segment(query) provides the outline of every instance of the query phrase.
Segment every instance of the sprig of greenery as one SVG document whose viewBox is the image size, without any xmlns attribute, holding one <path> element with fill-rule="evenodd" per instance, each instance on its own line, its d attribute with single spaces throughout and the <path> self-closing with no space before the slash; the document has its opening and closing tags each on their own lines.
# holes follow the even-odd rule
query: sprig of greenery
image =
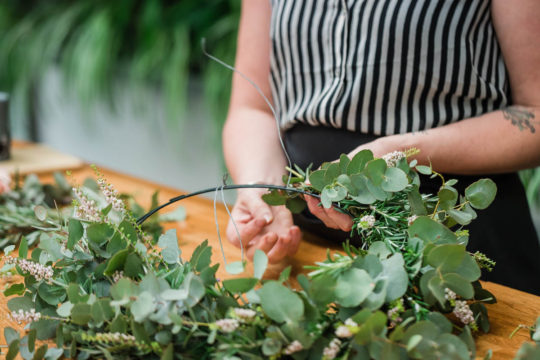
<svg viewBox="0 0 540 360">
<path fill-rule="evenodd" d="M 38 281 L 20 268 L 3 268 L 23 276 L 24 282 L 12 284 L 4 293 L 12 297 L 7 305 L 17 318 L 39 319 L 30 323 L 23 336 L 9 327 L 4 332 L 9 345 L 8 360 L 18 353 L 27 358 L 138 359 L 257 359 L 261 358 L 326 359 L 410 359 L 450 357 L 458 359 L 475 358 L 473 331 L 490 331 L 485 304 L 496 300 L 479 282 L 480 267 L 465 247 L 467 235 L 464 230 L 452 231 L 447 227 L 453 220 L 452 214 L 430 217 L 435 212 L 446 211 L 459 206 L 437 196 L 420 196 L 418 168 L 403 159 L 389 166 L 366 152 L 348 161 L 343 158 L 337 165 L 323 165 L 322 170 L 301 172 L 289 183 L 293 188 L 319 192 L 333 204 L 341 205 L 363 217 L 367 213 L 378 218 L 373 224 L 370 217 L 359 234 L 371 240 L 363 247 L 344 244 L 344 254 L 328 254 L 327 259 L 313 266 L 312 277 L 298 276 L 299 290 L 288 287 L 289 271 L 284 271 L 278 280 L 263 280 L 268 261 L 266 255 L 257 249 L 254 256 L 253 273 L 221 281 L 215 277 L 219 264 L 211 264 L 212 250 L 204 240 L 188 259 L 182 256 L 174 229 L 159 237 L 155 246 L 144 241 L 127 214 L 119 216 L 105 204 L 98 209 L 102 215 L 96 222 L 74 217 L 58 222 L 30 253 L 22 245 L 17 258 L 54 269 L 52 277 Z M 482 209 L 494 194 L 489 182 L 481 181 L 468 188 L 461 202 Z M 275 190 L 264 199 L 287 204 L 298 211 L 303 200 L 295 191 Z M 57 348 L 36 347 L 36 339 L 54 339 Z M 227 265 L 227 271 L 237 273 L 243 270 L 242 264 Z"/>
</svg>

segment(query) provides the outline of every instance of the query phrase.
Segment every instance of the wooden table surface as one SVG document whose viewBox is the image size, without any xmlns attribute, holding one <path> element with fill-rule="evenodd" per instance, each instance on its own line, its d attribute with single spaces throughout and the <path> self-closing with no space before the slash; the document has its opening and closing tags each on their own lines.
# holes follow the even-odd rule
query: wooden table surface
<svg viewBox="0 0 540 360">
<path fill-rule="evenodd" d="M 520 331 L 510 340 L 509 334 L 520 324 L 532 325 L 540 313 L 540 297 L 488 282 L 483 285 L 499 299 L 497 304 L 487 305 L 491 324 L 491 333 L 477 337 L 477 357 L 483 357 L 490 348 L 493 352 L 493 359 L 511 359 L 524 341 L 530 341 L 528 331 Z M 179 205 L 186 209 L 187 217 L 184 222 L 166 225 L 166 228 L 176 228 L 183 257 L 188 258 L 199 243 L 207 238 L 213 249 L 212 261 L 223 264 L 223 257 L 219 250 L 219 243 L 213 216 L 213 205 L 211 200 L 197 197 L 184 200 Z M 277 277 L 283 268 L 291 265 L 293 278 L 300 273 L 307 273 L 303 266 L 325 259 L 327 247 L 338 251 L 341 246 L 326 242 L 306 234 L 295 257 L 288 258 L 277 264 L 271 265 L 265 274 L 267 278 Z M 159 198 L 160 203 L 182 193 L 178 190 L 121 174 L 113 171 L 104 170 L 105 177 L 120 191 L 132 193 L 142 206 L 149 207 L 151 195 L 156 189 L 160 189 Z M 7 326 L 21 328 L 17 324 L 7 319 L 7 299 L 0 294 L 0 328 Z M 240 260 L 240 250 L 230 244 L 223 238 L 224 251 L 228 262 Z M 87 166 L 73 171 L 74 178 L 80 183 L 87 177 L 93 176 L 92 170 Z M 218 205 L 217 212 L 218 222 L 224 234 L 228 219 L 227 213 L 222 205 Z M 222 279 L 228 277 L 221 265 L 217 276 Z M 39 177 L 46 182 L 52 181 L 52 174 L 44 174 Z M 6 344 L 1 330 L 0 344 Z M 163 212 L 172 211 L 174 207 L 163 209 Z M 0 279 L 0 287 L 5 286 L 5 281 Z M 252 271 L 249 266 L 247 272 Z"/>
</svg>

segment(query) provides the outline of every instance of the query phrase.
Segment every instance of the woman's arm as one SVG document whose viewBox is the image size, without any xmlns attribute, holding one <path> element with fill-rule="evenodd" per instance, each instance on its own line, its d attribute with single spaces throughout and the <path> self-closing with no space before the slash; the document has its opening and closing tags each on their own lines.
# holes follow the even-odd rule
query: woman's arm
<svg viewBox="0 0 540 360">
<path fill-rule="evenodd" d="M 252 85 L 235 72 L 233 78 L 232 93 L 229 111 L 223 132 L 224 153 L 227 166 L 235 182 L 240 183 L 259 181 L 274 183 L 281 183 L 281 177 L 285 170 L 286 162 L 279 141 L 276 123 L 271 111 L 265 101 Z M 267 98 L 272 98 L 268 77 L 270 68 L 270 44 L 269 31 L 271 11 L 269 1 L 263 0 L 250 0 L 243 1 L 239 32 L 236 59 L 236 68 L 259 86 Z"/>
<path fill-rule="evenodd" d="M 423 163 L 432 163 L 436 171 L 458 174 L 473 174 L 509 172 L 540 165 L 540 0 L 521 0 L 517 1 L 493 0 L 491 6 L 493 22 L 509 75 L 512 92 L 513 105 L 505 109 L 437 128 L 421 132 L 385 137 L 367 146 L 373 149 L 377 156 L 393 150 L 414 147 L 422 150 L 416 158 Z"/>
<path fill-rule="evenodd" d="M 251 84 L 235 72 L 233 79 L 233 85 L 229 113 L 223 131 L 223 144 L 226 163 L 233 180 L 237 183 L 260 182 L 274 184 L 281 184 L 286 164 L 285 156 L 279 142 L 278 127 L 270 109 L 262 97 Z M 291 255 L 297 250 L 301 237 L 301 233 L 298 227 L 294 226 L 291 213 L 284 207 L 270 207 L 262 201 L 261 197 L 266 191 L 258 189 L 244 189 L 238 192 L 238 197 L 232 212 L 232 217 L 236 223 L 236 227 L 230 222 L 227 229 L 227 238 L 238 247 L 242 243 L 247 249 L 248 257 L 252 257 L 255 250 L 260 249 L 268 253 L 269 261 L 274 262 L 279 261 L 287 254 Z M 271 92 L 269 82 L 270 60 L 270 30 L 271 8 L 268 0 L 243 0 L 236 57 L 236 68 L 259 86 L 267 98 L 271 99 Z M 237 235 L 236 228 L 240 235 L 240 240 Z"/>
<path fill-rule="evenodd" d="M 540 165 L 540 0 L 492 0 L 491 10 L 494 25 L 509 74 L 514 104 L 508 108 L 425 131 L 384 137 L 355 149 L 350 156 L 364 149 L 370 149 L 378 157 L 390 152 L 414 147 L 422 150 L 416 157 L 419 162 L 425 164 L 432 164 L 434 169 L 442 173 L 465 174 L 490 174 L 515 171 Z M 349 230 L 352 223 L 346 215 L 318 207 L 315 200 L 311 199 L 307 202 L 311 212 L 317 216 L 329 227 Z"/>
</svg>

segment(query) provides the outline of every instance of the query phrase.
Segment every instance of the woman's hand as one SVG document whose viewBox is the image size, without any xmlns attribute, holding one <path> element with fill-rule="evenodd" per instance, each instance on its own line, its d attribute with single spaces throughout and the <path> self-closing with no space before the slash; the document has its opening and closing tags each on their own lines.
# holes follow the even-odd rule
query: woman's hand
<svg viewBox="0 0 540 360">
<path fill-rule="evenodd" d="M 259 249 L 267 253 L 269 261 L 273 263 L 278 262 L 288 255 L 294 255 L 298 249 L 301 238 L 301 232 L 299 228 L 294 225 L 290 211 L 284 206 L 270 206 L 263 201 L 261 197 L 266 191 L 262 189 L 244 189 L 238 192 L 238 197 L 232 212 L 232 216 L 227 228 L 227 237 L 232 243 L 238 247 L 242 244 L 249 259 L 253 258 L 255 250 Z M 237 232 L 233 223 L 233 219 L 236 224 Z"/>
<path fill-rule="evenodd" d="M 333 208 L 327 209 L 320 204 L 319 200 L 311 196 L 305 196 L 306 201 L 310 212 L 321 220 L 327 227 L 344 231 L 349 232 L 352 228 L 353 222 L 351 216 L 339 212 Z"/>
<path fill-rule="evenodd" d="M 353 223 L 352 218 L 348 215 L 340 212 L 333 208 L 328 209 L 324 208 L 318 199 L 310 196 L 306 196 L 305 199 L 307 203 L 309 211 L 323 222 L 327 227 L 347 232 L 351 230 Z M 348 154 L 348 157 L 352 159 L 356 153 L 366 149 L 372 151 L 375 157 L 380 157 L 387 153 L 397 150 L 396 145 L 387 141 L 387 138 L 383 137 L 360 146 L 356 148 Z"/>
</svg>

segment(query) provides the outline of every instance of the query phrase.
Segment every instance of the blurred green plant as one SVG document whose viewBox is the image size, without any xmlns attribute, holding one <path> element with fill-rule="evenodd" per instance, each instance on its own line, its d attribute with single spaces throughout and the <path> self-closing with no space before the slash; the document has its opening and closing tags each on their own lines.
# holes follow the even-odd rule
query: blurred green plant
<svg viewBox="0 0 540 360">
<path fill-rule="evenodd" d="M 218 125 L 224 120 L 229 97 L 231 72 L 205 59 L 200 46 L 202 37 L 206 38 L 209 51 L 230 64 L 234 61 L 236 38 L 240 1 L 228 0 L 184 0 L 180 1 L 166 0 L 74 0 L 5 0 L 0 3 L 0 90 L 10 91 L 14 103 L 20 104 L 26 111 L 30 109 L 33 91 L 48 69 L 56 66 L 61 72 L 69 92 L 76 94 L 86 108 L 98 101 L 107 100 L 114 109 L 114 97 L 112 93 L 119 79 L 131 87 L 156 88 L 163 96 L 170 124 L 177 119 L 180 112 L 185 110 L 189 77 L 193 74 L 203 79 L 205 97 L 212 114 Z"/>
<path fill-rule="evenodd" d="M 540 209 L 540 167 L 533 169 L 528 169 L 520 172 L 520 176 L 523 183 L 526 189 L 527 197 L 531 206 Z"/>
</svg>

